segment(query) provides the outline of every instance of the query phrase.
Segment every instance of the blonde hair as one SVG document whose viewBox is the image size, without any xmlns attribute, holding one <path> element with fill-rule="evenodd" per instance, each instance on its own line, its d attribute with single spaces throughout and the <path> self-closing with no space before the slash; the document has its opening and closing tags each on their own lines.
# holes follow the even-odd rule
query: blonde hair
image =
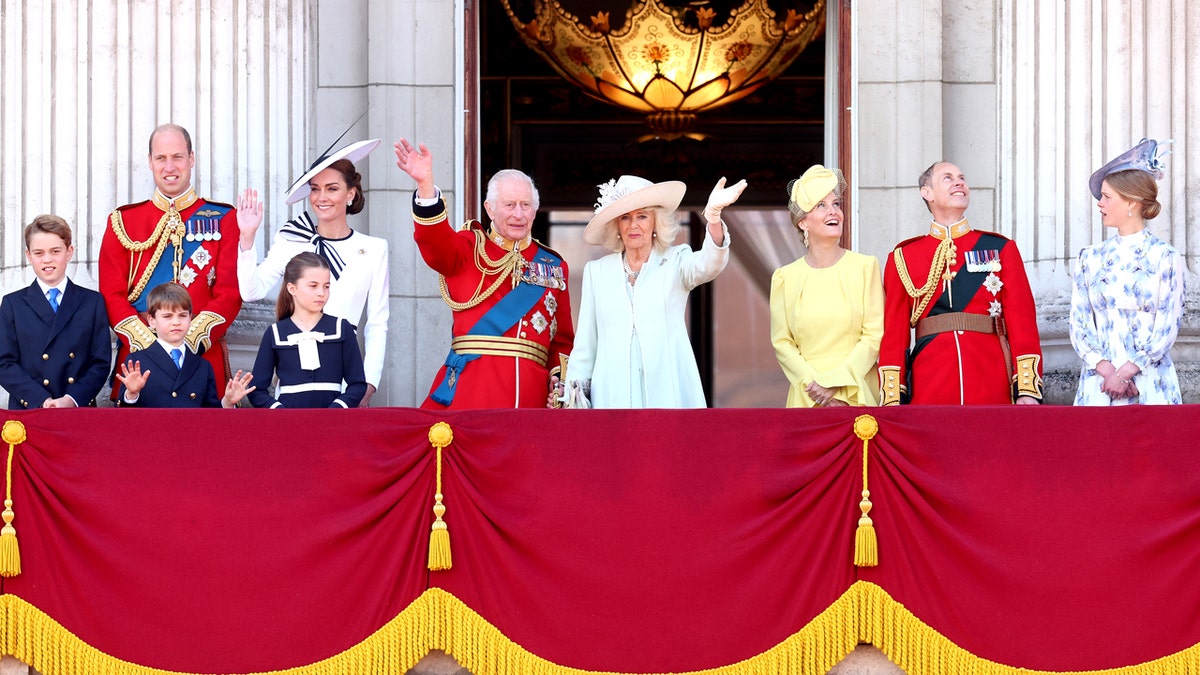
<svg viewBox="0 0 1200 675">
<path fill-rule="evenodd" d="M 652 213 L 654 220 L 652 243 L 655 251 L 662 254 L 673 244 L 681 228 L 676 218 L 676 213 L 660 206 L 655 206 L 639 209 Z M 619 229 L 615 218 L 605 225 L 603 247 L 615 252 L 623 252 L 625 247 L 623 242 L 620 238 Z"/>
<path fill-rule="evenodd" d="M 1156 217 L 1161 212 L 1161 204 L 1157 199 L 1158 189 L 1157 182 L 1151 174 L 1141 170 L 1133 169 L 1109 173 L 1104 179 L 1110 187 L 1128 201 L 1141 205 L 1141 214 L 1144 219 L 1150 220 Z"/>
</svg>

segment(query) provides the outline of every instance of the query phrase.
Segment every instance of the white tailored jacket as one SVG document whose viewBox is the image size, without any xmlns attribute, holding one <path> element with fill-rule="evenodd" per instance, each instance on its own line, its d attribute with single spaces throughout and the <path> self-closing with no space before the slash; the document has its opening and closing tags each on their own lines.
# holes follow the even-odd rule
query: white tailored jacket
<svg viewBox="0 0 1200 675">
<path fill-rule="evenodd" d="M 591 381 L 591 405 L 595 408 L 630 408 L 639 399 L 649 408 L 703 408 L 706 404 L 684 319 L 687 296 L 692 289 L 715 278 L 728 264 L 730 238 L 726 231 L 724 246 L 718 247 L 707 233 L 701 251 L 695 252 L 687 245 L 674 246 L 661 253 L 654 251 L 643 266 L 630 298 L 620 253 L 615 253 L 585 265 L 580 311 L 566 379 L 570 383 Z M 635 382 L 635 354 L 640 353 L 643 377 Z M 632 347 L 636 327 L 637 351 Z"/>
</svg>

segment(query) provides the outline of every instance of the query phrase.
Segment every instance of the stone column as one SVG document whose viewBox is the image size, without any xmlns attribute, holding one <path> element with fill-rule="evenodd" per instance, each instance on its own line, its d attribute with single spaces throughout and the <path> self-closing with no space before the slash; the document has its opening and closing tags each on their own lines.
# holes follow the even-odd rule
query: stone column
<svg viewBox="0 0 1200 675">
<path fill-rule="evenodd" d="M 997 13 L 999 93 L 998 137 L 1000 181 L 997 209 L 998 223 L 1009 224 L 1018 235 L 1037 298 L 1050 393 L 1057 402 L 1071 402 L 1081 364 L 1070 345 L 1067 328 L 1072 266 L 1081 249 L 1114 234 L 1103 229 L 1087 180 L 1093 171 L 1143 138 L 1174 139 L 1166 176 L 1160 184 L 1161 214 L 1148 225 L 1150 230 L 1185 254 L 1194 272 L 1200 240 L 1194 222 L 1200 210 L 1200 194 L 1186 189 L 1200 173 L 1200 148 L 1192 147 L 1189 129 L 1200 128 L 1200 103 L 1186 95 L 1200 55 L 1200 46 L 1187 38 L 1200 28 L 1200 11 L 1170 0 L 1097 0 L 1067 3 L 1024 2 L 1000 3 Z M 1173 352 L 1186 402 L 1200 402 L 1200 319 L 1188 315 Z M 1195 307 L 1198 287 L 1193 274 L 1189 288 L 1189 305 Z"/>
<path fill-rule="evenodd" d="M 311 17 L 308 0 L 96 0 L 86 3 L 51 3 L 23 0 L 6 3 L 0 15 L 0 90 L 4 98 L 0 110 L 0 284 L 6 291 L 30 284 L 34 276 L 24 263 L 23 226 L 40 213 L 56 213 L 74 227 L 76 254 L 68 274 L 81 285 L 96 287 L 96 261 L 108 214 L 118 205 L 150 199 L 154 187 L 148 164 L 148 136 L 159 123 L 176 122 L 192 132 L 196 162 L 192 180 L 199 194 L 219 202 L 234 202 L 242 188 L 257 187 L 270 200 L 284 191 L 297 167 L 306 166 L 309 157 Z M 236 322 L 229 332 L 235 367 L 249 367 L 262 332 L 251 336 Z"/>
<path fill-rule="evenodd" d="M 452 0 L 419 0 L 411 3 L 388 0 L 316 0 L 317 16 L 315 107 L 315 138 L 332 140 L 365 109 L 367 116 L 351 134 L 357 138 L 381 137 L 385 142 L 361 167 L 367 199 L 366 211 L 352 218 L 352 226 L 389 241 L 390 257 L 391 314 L 384 381 L 372 405 L 415 406 L 421 402 L 449 344 L 451 316 L 440 298 L 436 276 L 425 266 L 413 242 L 411 211 L 412 181 L 396 167 L 392 144 L 401 137 L 426 144 L 435 157 L 435 178 L 450 206 L 452 221 L 461 218 L 461 206 L 456 204 L 462 151 L 462 116 L 456 100 L 461 90 L 461 7 Z"/>
<path fill-rule="evenodd" d="M 884 258 L 897 241 L 919 234 L 926 226 L 929 218 L 915 186 L 918 175 L 931 162 L 943 156 L 944 141 L 942 36 L 943 10 L 940 0 L 895 3 L 882 0 L 865 0 L 853 4 L 853 50 L 858 78 L 853 105 L 854 161 L 858 200 L 854 219 L 859 251 Z"/>
</svg>

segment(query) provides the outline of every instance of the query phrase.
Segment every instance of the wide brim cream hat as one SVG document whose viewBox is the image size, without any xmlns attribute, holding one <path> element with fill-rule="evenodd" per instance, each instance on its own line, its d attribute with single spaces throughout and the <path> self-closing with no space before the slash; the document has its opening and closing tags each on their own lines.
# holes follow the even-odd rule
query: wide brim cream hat
<svg viewBox="0 0 1200 675">
<path fill-rule="evenodd" d="M 382 143 L 382 139 L 370 139 L 352 143 L 334 152 L 328 152 L 317 159 L 288 189 L 286 195 L 286 204 L 291 205 L 307 197 L 310 192 L 309 182 L 316 175 L 340 159 L 346 159 L 353 163 L 357 163 Z"/>
<path fill-rule="evenodd" d="M 621 215 L 640 209 L 660 207 L 672 212 L 678 208 L 686 192 L 686 185 L 679 181 L 667 181 L 653 184 L 649 180 L 636 176 L 624 175 L 598 186 L 600 190 L 599 200 L 596 202 L 594 215 L 585 228 L 584 237 L 586 242 L 596 245 L 604 245 L 606 238 L 606 233 L 611 224 Z"/>
</svg>

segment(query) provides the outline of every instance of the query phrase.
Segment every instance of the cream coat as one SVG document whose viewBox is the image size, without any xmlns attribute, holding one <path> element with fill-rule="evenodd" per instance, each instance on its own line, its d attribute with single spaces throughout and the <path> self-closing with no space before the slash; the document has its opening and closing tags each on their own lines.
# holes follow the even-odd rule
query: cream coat
<svg viewBox="0 0 1200 675">
<path fill-rule="evenodd" d="M 567 382 L 591 381 L 591 400 L 593 408 L 628 408 L 632 406 L 632 387 L 643 387 L 642 398 L 648 408 L 703 408 L 706 404 L 694 355 L 684 321 L 685 308 L 689 292 L 698 285 L 712 280 L 726 267 L 729 257 L 729 236 L 726 232 L 724 246 L 718 247 L 707 233 L 702 248 L 696 253 L 687 245 L 674 246 L 661 254 L 655 251 L 643 266 L 630 302 L 620 253 L 615 253 L 587 264 L 584 270 L 581 304 L 574 345 L 568 364 Z M 645 382 L 632 382 L 631 347 L 635 323 Z"/>
</svg>

